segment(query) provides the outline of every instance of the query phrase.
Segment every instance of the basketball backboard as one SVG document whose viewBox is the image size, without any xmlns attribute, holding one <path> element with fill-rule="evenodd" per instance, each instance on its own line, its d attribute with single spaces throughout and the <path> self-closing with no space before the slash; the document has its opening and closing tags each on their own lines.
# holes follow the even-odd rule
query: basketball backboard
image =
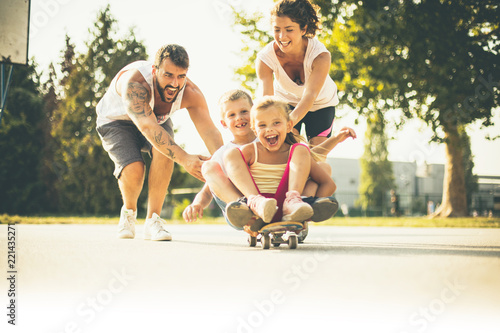
<svg viewBox="0 0 500 333">
<path fill-rule="evenodd" d="M 19 64 L 26 65 L 28 62 L 28 47 L 29 25 L 30 0 L 0 0 L 0 63 L 13 64 Z"/>
</svg>

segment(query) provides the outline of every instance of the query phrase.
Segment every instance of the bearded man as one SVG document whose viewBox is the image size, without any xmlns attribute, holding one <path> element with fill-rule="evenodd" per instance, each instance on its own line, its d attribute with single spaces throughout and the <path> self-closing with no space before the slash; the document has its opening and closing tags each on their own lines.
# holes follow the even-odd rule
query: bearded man
<svg viewBox="0 0 500 333">
<path fill-rule="evenodd" d="M 170 116 L 177 110 L 186 109 L 211 155 L 223 144 L 222 137 L 211 119 L 205 98 L 202 92 L 187 76 L 189 58 L 185 49 L 180 45 L 170 44 L 160 48 L 156 54 L 154 62 L 142 61 L 133 62 L 119 71 L 113 79 L 106 93 L 97 105 L 97 129 L 103 145 L 115 165 L 114 174 L 117 179 L 123 200 L 123 206 L 121 210 L 118 234 L 118 238 L 134 238 L 137 213 L 137 202 L 142 189 L 145 177 L 145 163 L 141 152 L 149 152 L 152 158 L 148 176 L 148 203 L 147 214 L 144 230 L 144 238 L 158 241 L 171 240 L 171 235 L 165 228 L 165 222 L 160 216 L 175 162 L 179 164 L 195 177 L 202 180 L 201 167 L 207 157 L 189 154 L 174 142 L 173 125 Z"/>
</svg>

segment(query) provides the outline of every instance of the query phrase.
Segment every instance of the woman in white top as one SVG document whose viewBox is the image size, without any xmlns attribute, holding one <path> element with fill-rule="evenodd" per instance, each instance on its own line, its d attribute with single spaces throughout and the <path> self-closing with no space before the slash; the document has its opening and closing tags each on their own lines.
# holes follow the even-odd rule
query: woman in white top
<svg viewBox="0 0 500 333">
<path fill-rule="evenodd" d="M 257 75 L 263 87 L 263 95 L 274 95 L 283 99 L 294 109 L 290 116 L 295 128 L 299 133 L 303 122 L 305 126 L 306 134 L 311 145 L 319 145 L 330 137 L 335 115 L 335 106 L 339 103 L 336 84 L 329 75 L 331 60 L 330 53 L 323 44 L 316 39 L 315 35 L 318 29 L 319 20 L 315 8 L 308 0 L 282 0 L 276 4 L 271 12 L 271 20 L 274 31 L 274 40 L 258 53 L 256 65 Z"/>
</svg>

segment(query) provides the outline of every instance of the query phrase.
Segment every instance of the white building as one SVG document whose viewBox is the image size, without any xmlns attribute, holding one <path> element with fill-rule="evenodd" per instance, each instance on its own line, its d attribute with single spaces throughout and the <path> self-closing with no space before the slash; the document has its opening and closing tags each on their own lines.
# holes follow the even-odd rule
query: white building
<svg viewBox="0 0 500 333">
<path fill-rule="evenodd" d="M 405 162 L 392 162 L 394 177 L 396 186 L 395 191 L 399 198 L 399 204 L 401 212 L 406 215 L 415 214 L 426 214 L 428 201 L 432 201 L 435 205 L 441 201 L 443 188 L 444 172 L 444 165 L 440 164 L 426 164 L 419 166 L 415 163 Z M 332 169 L 332 177 L 337 185 L 337 190 L 335 195 L 340 205 L 346 207 L 351 211 L 357 207 L 356 202 L 359 197 L 359 188 L 361 177 L 361 173 L 360 160 L 356 159 L 332 158 L 326 158 Z M 389 200 L 389 190 L 386 198 Z M 389 208 L 389 201 L 387 207 L 384 210 Z"/>
<path fill-rule="evenodd" d="M 395 191 L 399 198 L 400 211 L 405 215 L 424 215 L 435 210 L 442 200 L 444 175 L 444 164 L 419 164 L 407 162 L 392 162 L 393 172 L 396 186 Z M 356 215 L 363 214 L 356 203 L 359 197 L 359 188 L 361 177 L 360 159 L 331 158 L 326 158 L 332 169 L 332 177 L 337 185 L 337 190 L 335 194 L 340 206 Z M 478 176 L 478 190 L 473 195 L 469 214 L 482 216 L 495 215 L 500 215 L 500 176 Z M 387 216 L 390 206 L 389 200 L 390 195 L 388 190 L 387 197 L 387 206 L 379 210 Z"/>
</svg>

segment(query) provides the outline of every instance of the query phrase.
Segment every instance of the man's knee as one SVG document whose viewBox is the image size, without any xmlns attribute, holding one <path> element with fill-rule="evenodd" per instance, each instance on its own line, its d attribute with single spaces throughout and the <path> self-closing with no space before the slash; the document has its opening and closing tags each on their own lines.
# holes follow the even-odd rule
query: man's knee
<svg viewBox="0 0 500 333">
<path fill-rule="evenodd" d="M 137 161 L 132 163 L 131 163 L 124 167 L 121 173 L 119 180 L 123 182 L 142 182 L 144 178 L 145 166 L 143 162 L 141 161 Z"/>
</svg>

